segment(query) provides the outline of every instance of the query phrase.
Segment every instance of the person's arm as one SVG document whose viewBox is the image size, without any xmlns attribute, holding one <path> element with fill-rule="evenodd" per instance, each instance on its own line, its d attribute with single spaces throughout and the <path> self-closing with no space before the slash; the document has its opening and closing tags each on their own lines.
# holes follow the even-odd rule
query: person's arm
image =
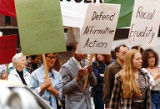
<svg viewBox="0 0 160 109">
<path fill-rule="evenodd" d="M 116 76 L 115 78 L 113 90 L 112 94 L 109 105 L 109 109 L 118 109 L 120 100 L 121 99 L 120 96 L 121 83 L 120 82 L 120 76 Z"/>
<path fill-rule="evenodd" d="M 59 95 L 59 91 L 55 89 L 52 85 L 52 84 L 48 86 L 47 89 L 48 91 L 52 93 L 55 97 L 58 97 Z"/>
<path fill-rule="evenodd" d="M 41 91 L 40 86 L 38 86 L 38 80 L 35 73 L 33 73 L 30 75 L 29 86 L 32 90 L 38 94 L 40 94 L 40 89 Z"/>
<path fill-rule="evenodd" d="M 92 66 L 87 66 L 89 67 L 85 67 L 87 68 L 86 71 L 87 72 L 89 73 L 89 78 L 88 78 L 91 86 L 93 87 L 97 85 L 97 79 L 94 73 L 93 74 Z"/>
<path fill-rule="evenodd" d="M 151 98 L 151 91 L 149 87 L 146 92 L 147 93 L 146 96 L 145 104 L 146 106 L 145 105 L 146 109 L 152 109 Z"/>
<path fill-rule="evenodd" d="M 97 79 L 98 84 L 99 83 L 102 83 L 103 81 L 103 77 L 105 76 L 102 77 L 98 69 L 97 63 L 95 62 L 93 62 L 92 65 L 93 71 Z M 104 75 L 103 73 L 102 75 Z"/>
<path fill-rule="evenodd" d="M 153 77 L 155 81 L 160 78 L 160 73 L 154 76 Z"/>
<path fill-rule="evenodd" d="M 51 86 L 52 86 L 52 84 L 50 78 L 45 78 L 44 82 L 43 83 L 40 87 L 40 92 L 38 93 L 41 93 L 46 89 Z"/>
<path fill-rule="evenodd" d="M 76 89 L 74 88 L 79 88 L 80 82 L 79 84 L 79 79 L 81 79 L 77 77 L 73 79 L 71 79 L 70 75 L 70 71 L 65 67 L 67 66 L 62 66 L 61 70 L 62 78 L 62 82 L 63 92 L 62 90 L 63 94 L 67 94 L 72 92 L 72 90 Z"/>
<path fill-rule="evenodd" d="M 103 98 L 105 105 L 106 108 L 110 107 L 109 106 L 109 104 L 111 96 L 111 88 L 110 90 L 111 86 L 109 86 L 114 84 L 111 84 L 111 80 L 112 78 L 111 74 L 110 67 L 107 67 L 105 70 L 104 74 L 104 78 L 103 89 Z"/>
<path fill-rule="evenodd" d="M 54 87 L 51 85 L 48 87 L 47 88 L 48 92 L 49 91 L 56 97 L 60 100 L 62 99 L 62 80 L 61 75 L 57 75 L 59 76 L 56 76 L 56 83 Z"/>
</svg>

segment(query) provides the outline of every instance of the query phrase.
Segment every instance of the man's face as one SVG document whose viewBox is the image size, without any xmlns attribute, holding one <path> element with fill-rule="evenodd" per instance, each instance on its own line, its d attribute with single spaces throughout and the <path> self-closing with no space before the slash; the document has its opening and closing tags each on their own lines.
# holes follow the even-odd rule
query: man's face
<svg viewBox="0 0 160 109">
<path fill-rule="evenodd" d="M 121 46 L 119 50 L 120 51 L 116 53 L 117 60 L 118 58 L 120 61 L 124 61 L 125 56 L 128 51 L 128 48 L 126 47 Z"/>
<path fill-rule="evenodd" d="M 36 56 L 36 57 L 34 61 L 37 65 L 38 64 L 40 63 L 41 56 Z"/>
<path fill-rule="evenodd" d="M 75 50 L 72 52 L 74 57 L 75 57 L 76 60 L 81 61 L 82 61 L 82 60 L 87 58 L 87 54 L 79 54 L 75 53 Z"/>
</svg>

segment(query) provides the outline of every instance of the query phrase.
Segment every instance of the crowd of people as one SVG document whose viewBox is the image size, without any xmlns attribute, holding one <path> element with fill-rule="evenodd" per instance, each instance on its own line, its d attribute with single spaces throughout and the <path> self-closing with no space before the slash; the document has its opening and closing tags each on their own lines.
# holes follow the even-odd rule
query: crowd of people
<svg viewBox="0 0 160 109">
<path fill-rule="evenodd" d="M 48 77 L 45 76 L 45 70 L 42 59 L 40 55 L 25 56 L 21 53 L 18 53 L 13 56 L 11 66 L 8 70 L 5 65 L 0 65 L 0 76 L 2 80 L 6 80 L 10 81 L 19 82 L 27 86 L 36 93 L 50 105 L 54 109 L 92 109 L 91 102 L 91 96 L 93 96 L 93 101 L 96 109 L 156 109 L 160 109 L 160 79 L 159 56 L 152 48 L 143 50 L 143 49 L 137 46 L 133 47 L 130 49 L 125 45 L 120 45 L 116 47 L 114 52 L 115 56 L 114 60 L 111 55 L 103 54 L 95 54 L 94 59 L 91 66 L 88 65 L 88 54 L 78 54 L 75 52 L 77 46 L 75 45 L 72 50 L 73 55 L 67 62 L 62 65 L 58 56 L 56 53 L 45 54 L 48 73 Z M 83 91 L 84 82 L 86 78 L 86 71 L 89 75 L 88 82 L 85 91 Z"/>
</svg>

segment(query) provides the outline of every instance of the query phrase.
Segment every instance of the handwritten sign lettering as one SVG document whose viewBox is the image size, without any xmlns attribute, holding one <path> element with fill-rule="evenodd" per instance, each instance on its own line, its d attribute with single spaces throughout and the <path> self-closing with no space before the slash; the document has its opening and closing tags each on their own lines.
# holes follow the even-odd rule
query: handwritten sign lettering
<svg viewBox="0 0 160 109">
<path fill-rule="evenodd" d="M 118 19 L 120 9 L 120 5 L 112 4 L 90 4 L 88 8 L 85 20 L 78 45 L 76 53 L 86 53 L 90 54 L 94 53 L 105 54 L 110 53 L 113 39 L 114 37 L 115 32 Z"/>
<path fill-rule="evenodd" d="M 134 45 L 151 46 L 156 43 L 156 40 L 158 33 L 160 21 L 160 11 L 159 7 L 160 1 L 158 0 L 135 0 L 135 4 L 133 12 L 131 26 L 130 25 L 129 40 L 129 44 Z M 151 5 L 153 6 L 150 6 Z"/>
</svg>

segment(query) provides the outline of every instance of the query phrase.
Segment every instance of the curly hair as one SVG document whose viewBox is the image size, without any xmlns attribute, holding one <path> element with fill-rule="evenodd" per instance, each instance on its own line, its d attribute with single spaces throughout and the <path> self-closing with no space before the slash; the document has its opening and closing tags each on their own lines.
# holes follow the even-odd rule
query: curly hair
<svg viewBox="0 0 160 109">
<path fill-rule="evenodd" d="M 152 49 L 146 49 L 143 53 L 142 60 L 143 58 L 143 62 L 142 66 L 143 68 L 147 68 L 148 66 L 148 61 L 149 55 L 150 53 L 153 54 L 154 58 L 155 56 L 155 66 L 158 66 L 159 62 L 159 57 L 157 53 Z"/>
</svg>

